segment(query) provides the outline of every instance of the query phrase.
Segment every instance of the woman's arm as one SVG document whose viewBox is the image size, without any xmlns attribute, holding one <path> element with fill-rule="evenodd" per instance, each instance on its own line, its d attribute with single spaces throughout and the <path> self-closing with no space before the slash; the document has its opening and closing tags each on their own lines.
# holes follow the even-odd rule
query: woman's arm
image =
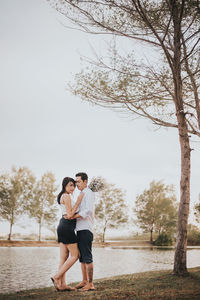
<svg viewBox="0 0 200 300">
<path fill-rule="evenodd" d="M 72 207 L 71 203 L 71 199 L 69 195 L 65 194 L 63 197 L 64 203 L 66 208 L 67 216 L 68 219 L 72 217 L 75 213 L 79 206 L 84 196 L 84 193 L 81 193 L 78 197 L 76 202 L 73 208 Z"/>
</svg>

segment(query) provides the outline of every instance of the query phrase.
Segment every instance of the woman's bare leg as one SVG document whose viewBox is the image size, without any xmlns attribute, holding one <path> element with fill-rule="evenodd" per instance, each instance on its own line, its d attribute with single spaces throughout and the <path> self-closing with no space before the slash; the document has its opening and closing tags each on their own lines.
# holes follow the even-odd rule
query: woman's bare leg
<svg viewBox="0 0 200 300">
<path fill-rule="evenodd" d="M 58 270 L 60 270 L 62 266 L 68 258 L 69 254 L 69 251 L 66 244 L 60 243 L 59 242 L 60 248 L 60 261 L 59 265 Z M 61 286 L 65 287 L 66 285 L 65 276 L 65 272 L 61 278 L 60 282 Z"/>
<path fill-rule="evenodd" d="M 68 258 L 60 268 L 57 274 L 53 277 L 59 289 L 60 287 L 61 289 L 61 279 L 67 270 L 69 270 L 73 264 L 77 261 L 79 256 L 79 252 L 77 244 L 69 244 L 67 245 L 66 245 L 69 252 L 70 253 L 70 257 L 68 257 Z"/>
<path fill-rule="evenodd" d="M 67 259 L 69 255 L 69 251 L 68 250 L 67 245 L 63 244 L 64 243 L 59 243 L 60 251 L 60 260 L 58 270 L 60 270 L 62 266 L 65 262 Z M 54 278 L 57 287 L 60 288 L 61 288 L 62 285 L 65 284 L 65 274 L 64 272 L 63 276 L 58 279 Z"/>
</svg>

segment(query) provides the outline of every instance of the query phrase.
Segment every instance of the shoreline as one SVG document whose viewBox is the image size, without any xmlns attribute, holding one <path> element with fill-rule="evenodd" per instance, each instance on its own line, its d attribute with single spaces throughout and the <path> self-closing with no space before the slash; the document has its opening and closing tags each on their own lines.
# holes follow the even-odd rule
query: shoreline
<svg viewBox="0 0 200 300">
<path fill-rule="evenodd" d="M 9 240 L 0 240 L 0 247 L 59 247 L 59 245 L 57 241 L 39 241 L 15 240 L 7 241 Z M 93 242 L 93 247 L 101 247 L 120 246 L 124 247 L 123 246 L 127 247 L 132 246 L 144 246 L 148 247 L 152 245 L 147 241 L 143 241 L 137 240 L 135 241 L 116 241 L 100 242 Z"/>
<path fill-rule="evenodd" d="M 104 242 L 93 242 L 93 247 L 100 248 L 111 247 L 114 249 L 143 249 L 147 248 L 158 249 L 175 249 L 175 245 L 173 246 L 156 246 L 152 245 L 149 241 L 137 240 L 131 240 L 123 241 L 125 240 L 121 241 L 107 241 L 103 243 Z M 0 247 L 59 247 L 59 245 L 57 241 L 40 241 L 14 240 L 10 241 L 6 240 L 0 240 Z M 188 244 L 187 249 L 200 249 L 200 245 L 192 245 Z"/>
<path fill-rule="evenodd" d="M 185 276 L 177 276 L 172 274 L 172 271 L 167 270 L 145 272 L 104 278 L 94 280 L 96 290 L 87 292 L 71 291 L 57 292 L 54 287 L 50 287 L 20 291 L 13 293 L 0 294 L 0 300 L 13 300 L 24 299 L 47 300 L 51 299 L 64 300 L 72 299 L 76 300 L 85 299 L 102 299 L 106 300 L 115 299 L 119 299 L 123 300 L 128 299 L 152 300 L 183 299 L 197 300 L 200 299 L 200 267 L 188 269 L 189 273 Z M 73 283 L 72 287 L 77 283 Z"/>
</svg>

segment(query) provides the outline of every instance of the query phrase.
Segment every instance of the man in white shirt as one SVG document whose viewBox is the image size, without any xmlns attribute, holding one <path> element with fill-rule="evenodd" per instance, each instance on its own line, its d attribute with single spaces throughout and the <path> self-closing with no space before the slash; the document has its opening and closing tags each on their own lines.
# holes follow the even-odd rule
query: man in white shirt
<svg viewBox="0 0 200 300">
<path fill-rule="evenodd" d="M 79 261 L 81 262 L 82 278 L 82 282 L 75 287 L 83 291 L 94 290 L 93 277 L 93 263 L 92 248 L 93 234 L 94 212 L 94 199 L 95 201 L 94 193 L 87 186 L 88 181 L 88 177 L 86 173 L 76 173 L 76 181 L 77 187 L 80 191 L 84 193 L 84 196 L 80 205 L 78 213 L 75 214 L 73 218 L 77 218 L 76 228 L 78 240 L 78 245 L 80 253 L 80 257 Z"/>
</svg>

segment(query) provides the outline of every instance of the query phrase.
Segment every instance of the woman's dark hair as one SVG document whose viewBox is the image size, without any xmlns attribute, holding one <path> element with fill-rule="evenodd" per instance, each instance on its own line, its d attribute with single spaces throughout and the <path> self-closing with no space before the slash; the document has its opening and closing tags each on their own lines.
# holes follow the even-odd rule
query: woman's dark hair
<svg viewBox="0 0 200 300">
<path fill-rule="evenodd" d="M 71 182 L 75 185 L 73 186 L 76 186 L 76 183 L 74 179 L 69 177 L 65 177 L 62 182 L 62 189 L 60 193 L 59 193 L 57 197 L 57 201 L 60 205 L 60 199 L 63 193 L 65 193 L 65 189 L 68 183 Z"/>
</svg>

